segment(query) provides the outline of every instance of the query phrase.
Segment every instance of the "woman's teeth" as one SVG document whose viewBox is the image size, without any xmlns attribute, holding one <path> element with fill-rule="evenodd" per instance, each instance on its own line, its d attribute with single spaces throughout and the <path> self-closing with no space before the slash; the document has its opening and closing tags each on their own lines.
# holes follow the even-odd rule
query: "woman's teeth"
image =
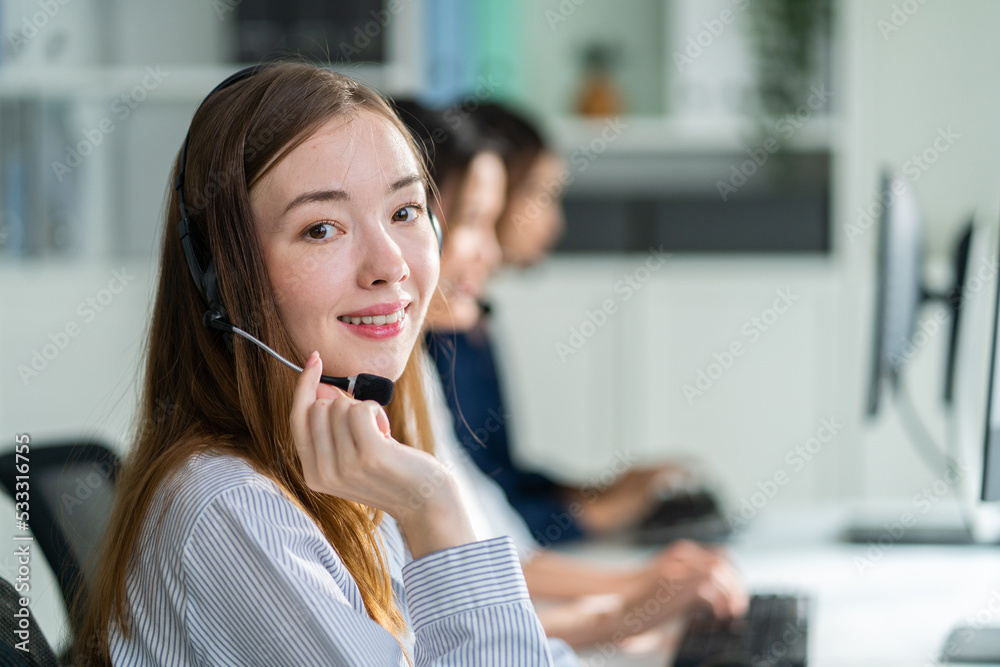
<svg viewBox="0 0 1000 667">
<path fill-rule="evenodd" d="M 359 317 L 339 316 L 337 319 L 344 322 L 356 325 L 382 325 L 395 323 L 404 317 L 405 308 L 388 315 L 368 316 Z"/>
</svg>

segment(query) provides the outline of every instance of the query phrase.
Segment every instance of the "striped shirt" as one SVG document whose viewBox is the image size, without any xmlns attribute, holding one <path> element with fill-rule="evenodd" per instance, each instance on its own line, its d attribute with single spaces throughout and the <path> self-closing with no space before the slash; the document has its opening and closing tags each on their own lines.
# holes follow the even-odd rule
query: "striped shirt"
<svg viewBox="0 0 1000 667">
<path fill-rule="evenodd" d="M 335 665 L 372 667 L 407 665 L 402 646 L 393 635 L 368 617 L 356 582 L 317 525 L 285 496 L 275 484 L 238 457 L 222 454 L 197 454 L 178 472 L 175 497 L 152 533 L 148 519 L 125 587 L 132 620 L 129 639 L 110 627 L 110 648 L 114 666 L 257 665 L 262 667 Z M 416 666 L 481 666 L 576 665 L 576 658 L 564 643 L 547 640 L 531 604 L 514 547 L 506 536 L 449 548 L 412 560 L 394 520 L 385 514 L 380 526 L 395 599 L 409 630 L 402 642 Z M 148 516 L 160 516 L 162 489 Z"/>
</svg>

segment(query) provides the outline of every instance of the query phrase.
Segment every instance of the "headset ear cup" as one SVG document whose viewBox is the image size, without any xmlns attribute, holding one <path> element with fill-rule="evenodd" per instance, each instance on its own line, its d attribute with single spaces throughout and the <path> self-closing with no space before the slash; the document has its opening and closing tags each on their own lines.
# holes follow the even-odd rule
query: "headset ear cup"
<svg viewBox="0 0 1000 667">
<path fill-rule="evenodd" d="M 205 325 L 214 328 L 219 328 L 221 327 L 209 325 L 209 320 L 214 321 L 219 320 L 226 321 L 227 317 L 225 309 L 222 305 L 214 257 L 212 257 L 207 264 L 203 277 L 204 294 L 205 294 L 209 309 L 206 313 Z M 215 315 L 215 317 L 208 318 L 210 314 Z"/>
<path fill-rule="evenodd" d="M 218 302 L 218 289 L 214 258 L 215 257 L 211 257 L 207 264 L 202 278 L 203 282 L 203 290 L 209 306 L 211 307 Z"/>
<path fill-rule="evenodd" d="M 436 215 L 432 212 L 428 210 L 430 223 L 435 234 L 439 249 L 439 257 L 443 252 L 443 231 Z"/>
</svg>

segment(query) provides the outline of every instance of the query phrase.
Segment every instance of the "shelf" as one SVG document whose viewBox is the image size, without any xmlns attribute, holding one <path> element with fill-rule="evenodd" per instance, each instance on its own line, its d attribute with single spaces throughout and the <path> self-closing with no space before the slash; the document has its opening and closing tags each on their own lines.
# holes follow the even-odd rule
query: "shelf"
<svg viewBox="0 0 1000 667">
<path fill-rule="evenodd" d="M 546 126 L 556 146 L 566 155 L 578 150 L 616 154 L 689 154 L 716 153 L 720 154 L 741 153 L 747 149 L 770 148 L 800 152 L 820 152 L 830 150 L 834 135 L 834 120 L 828 116 L 818 115 L 800 122 L 792 116 L 781 120 L 766 134 L 754 118 L 718 118 L 706 119 L 664 116 L 627 116 L 604 119 L 591 119 L 562 117 L 552 121 Z M 776 143 L 763 146 L 770 137 Z"/>
<path fill-rule="evenodd" d="M 29 98 L 63 99 L 68 101 L 101 102 L 128 94 L 136 87 L 145 87 L 149 92 L 156 91 L 150 98 L 162 102 L 186 103 L 197 104 L 214 87 L 228 76 L 249 64 L 234 63 L 196 66 L 186 65 L 163 65 L 66 68 L 62 67 L 0 67 L 0 100 L 15 100 Z M 390 80 L 394 72 L 387 68 L 375 65 L 354 65 L 345 73 L 377 87 L 383 80 Z M 162 76 L 158 79 L 149 75 L 158 69 Z"/>
</svg>

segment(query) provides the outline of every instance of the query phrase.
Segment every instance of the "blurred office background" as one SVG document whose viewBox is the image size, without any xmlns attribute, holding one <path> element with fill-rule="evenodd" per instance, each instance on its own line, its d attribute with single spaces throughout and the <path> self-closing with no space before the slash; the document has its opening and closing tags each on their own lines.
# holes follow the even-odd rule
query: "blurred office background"
<svg viewBox="0 0 1000 667">
<path fill-rule="evenodd" d="M 964 221 L 1000 200 L 1000 80 L 999 3 L 988 0 L 614 0 L 408 0 L 286 3 L 261 0 L 0 0 L 0 442 L 12 450 L 15 434 L 29 433 L 34 445 L 83 435 L 125 450 L 130 428 L 170 168 L 194 110 L 207 91 L 242 64 L 278 52 L 326 61 L 386 92 L 451 106 L 458 116 L 485 99 L 507 102 L 536 116 L 566 161 L 564 200 L 568 232 L 549 262 L 525 272 L 504 272 L 490 289 L 502 338 L 518 456 L 568 482 L 593 484 L 621 458 L 637 463 L 696 457 L 732 508 L 783 469 L 791 479 L 763 510 L 909 499 L 935 477 L 906 440 L 891 405 L 872 422 L 864 418 L 873 310 L 875 228 L 865 211 L 875 205 L 880 171 L 885 166 L 910 178 L 924 215 L 929 284 L 947 284 L 951 249 Z M 916 402 L 934 434 L 943 438 L 942 373 L 947 336 L 943 327 L 915 349 L 907 369 Z M 58 591 L 36 564 L 36 614 L 52 640 L 64 635 Z M 836 436 L 801 467 L 790 461 L 826 421 L 839 424 Z M 13 508 L 0 512 L 0 536 L 13 532 Z M 651 251 L 670 253 L 654 271 L 644 267 Z M 0 567 L 9 576 L 14 560 L 0 556 Z M 939 312 L 930 306 L 920 318 L 933 321 Z"/>
</svg>

